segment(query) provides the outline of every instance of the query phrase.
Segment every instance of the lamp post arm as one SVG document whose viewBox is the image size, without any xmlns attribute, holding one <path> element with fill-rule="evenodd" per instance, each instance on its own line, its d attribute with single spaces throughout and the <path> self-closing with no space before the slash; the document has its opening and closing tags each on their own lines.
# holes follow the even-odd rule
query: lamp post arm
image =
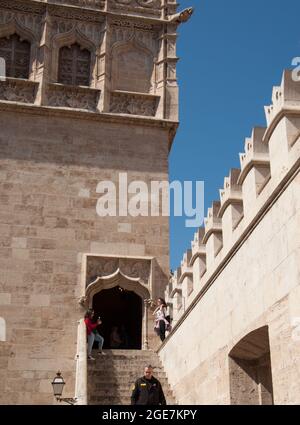
<svg viewBox="0 0 300 425">
<path fill-rule="evenodd" d="M 73 405 L 77 403 L 77 398 L 68 398 L 60 397 L 56 397 L 57 401 L 61 402 L 65 402 L 71 405 Z"/>
</svg>

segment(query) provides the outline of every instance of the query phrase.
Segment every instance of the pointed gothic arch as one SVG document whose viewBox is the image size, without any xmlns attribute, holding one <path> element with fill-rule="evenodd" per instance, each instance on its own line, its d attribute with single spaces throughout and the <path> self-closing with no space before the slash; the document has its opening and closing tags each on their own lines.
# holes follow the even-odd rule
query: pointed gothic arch
<svg viewBox="0 0 300 425">
<path fill-rule="evenodd" d="M 112 90 L 117 90 L 140 93 L 155 93 L 155 59 L 153 53 L 134 37 L 128 41 L 124 41 L 115 43 L 112 49 L 111 57 L 110 72 L 111 76 Z"/>
<path fill-rule="evenodd" d="M 131 297 L 131 307 L 137 310 L 135 315 L 133 314 L 134 320 L 129 323 L 136 329 L 129 329 L 128 332 L 134 337 L 136 346 L 130 348 L 138 349 L 142 348 L 147 348 L 147 334 L 148 320 L 146 300 L 150 298 L 149 290 L 141 283 L 140 278 L 134 278 L 126 275 L 118 268 L 115 272 L 107 276 L 98 277 L 87 286 L 86 293 L 88 307 L 95 309 L 94 300 L 101 297 L 101 293 L 106 296 L 110 291 L 111 295 L 116 288 L 120 288 L 127 293 Z M 107 321 L 111 326 L 117 322 L 121 318 L 111 317 Z M 125 306 L 123 323 L 126 318 L 124 317 L 135 312 L 126 311 L 126 306 Z M 106 301 L 113 303 L 119 300 L 116 298 L 108 300 Z M 105 340 L 106 344 L 109 334 L 106 329 Z M 134 302 L 132 300 L 135 296 Z"/>
<path fill-rule="evenodd" d="M 15 35 L 19 36 L 20 42 L 26 42 L 30 44 L 29 52 L 28 69 L 28 74 L 27 79 L 34 80 L 36 68 L 36 62 L 35 58 L 37 57 L 38 41 L 34 33 L 29 29 L 24 27 L 19 23 L 17 19 L 13 19 L 7 23 L 0 26 L 0 39 L 8 39 Z"/>
</svg>

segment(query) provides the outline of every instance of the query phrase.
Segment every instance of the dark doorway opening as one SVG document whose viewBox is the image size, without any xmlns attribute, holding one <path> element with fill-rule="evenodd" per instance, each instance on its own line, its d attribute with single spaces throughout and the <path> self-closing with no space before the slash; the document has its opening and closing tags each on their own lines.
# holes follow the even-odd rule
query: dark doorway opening
<svg viewBox="0 0 300 425">
<path fill-rule="evenodd" d="M 93 297 L 93 308 L 95 312 L 95 318 L 101 317 L 102 323 L 98 328 L 99 333 L 104 337 L 104 344 L 103 348 L 108 349 L 112 348 L 117 349 L 141 349 L 142 345 L 142 299 L 132 291 L 126 290 L 119 286 L 113 288 L 101 291 Z M 116 331 L 120 338 L 120 344 L 113 343 L 119 338 L 115 338 Z"/>
<path fill-rule="evenodd" d="M 230 353 L 229 358 L 230 386 L 231 404 L 238 405 L 271 405 L 274 403 L 273 398 L 272 372 L 270 350 L 268 328 L 269 327 L 265 326 L 250 333 L 241 340 L 236 345 Z"/>
</svg>

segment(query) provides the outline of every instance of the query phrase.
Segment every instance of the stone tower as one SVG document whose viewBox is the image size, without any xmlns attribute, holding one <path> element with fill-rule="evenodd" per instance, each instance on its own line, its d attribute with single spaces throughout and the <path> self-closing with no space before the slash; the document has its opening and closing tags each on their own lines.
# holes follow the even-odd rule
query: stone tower
<svg viewBox="0 0 300 425">
<path fill-rule="evenodd" d="M 178 88 L 176 78 L 176 30 L 178 25 L 189 18 L 191 9 L 178 14 L 176 0 L 0 0 L 0 56 L 6 61 L 6 78 L 0 81 L 0 197 L 0 362 L 0 403 L 24 404 L 52 403 L 53 399 L 50 382 L 58 368 L 64 371 L 67 395 L 82 388 L 85 342 L 83 319 L 84 309 L 89 306 L 102 316 L 106 341 L 112 324 L 124 324 L 135 348 L 153 348 L 157 340 L 153 335 L 153 321 L 149 319 L 149 300 L 164 295 L 169 275 L 169 232 L 168 217 L 119 215 L 100 217 L 96 209 L 100 195 L 96 192 L 99 182 L 110 181 L 118 185 L 120 173 L 126 174 L 128 183 L 138 180 L 149 184 L 154 180 L 168 180 L 168 155 L 178 124 Z"/>
</svg>

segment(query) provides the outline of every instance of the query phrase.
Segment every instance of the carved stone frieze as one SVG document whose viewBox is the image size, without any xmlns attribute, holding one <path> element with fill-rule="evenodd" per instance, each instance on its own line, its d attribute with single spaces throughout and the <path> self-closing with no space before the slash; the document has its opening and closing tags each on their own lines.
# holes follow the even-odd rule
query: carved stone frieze
<svg viewBox="0 0 300 425">
<path fill-rule="evenodd" d="M 100 91 L 94 89 L 76 86 L 67 86 L 59 84 L 48 84 L 48 91 L 47 95 L 48 99 L 48 105 L 56 107 L 64 107 L 78 109 L 86 109 L 92 111 L 96 111 L 98 100 L 100 95 Z"/>
<path fill-rule="evenodd" d="M 16 79 L 12 78 L 7 78 L 4 80 L 0 80 L 0 101 L 8 101 L 25 103 L 29 103 L 33 104 L 34 103 L 38 85 L 38 83 L 27 80 Z"/>
<path fill-rule="evenodd" d="M 159 16 L 161 15 L 161 0 L 111 0 L 109 6 L 113 9 L 121 10 L 125 12 L 131 12 L 144 14 L 146 13 L 150 15 Z"/>
<path fill-rule="evenodd" d="M 110 95 L 111 97 L 110 112 L 120 114 L 125 114 L 145 116 L 150 116 L 155 117 L 158 103 L 158 97 L 140 94 L 115 92 Z"/>
<path fill-rule="evenodd" d="M 87 260 L 86 283 L 87 287 L 91 282 L 95 281 L 99 277 L 107 277 L 112 275 L 118 271 L 129 278 L 138 279 L 139 282 L 145 285 L 149 284 L 151 269 L 151 261 L 144 259 L 119 258 L 113 257 L 107 257 L 89 256 Z"/>
<path fill-rule="evenodd" d="M 15 0 L 16 1 L 8 0 L 0 0 L 0 7 L 8 9 L 11 9 L 15 11 L 18 10 L 24 12 L 30 13 L 39 14 L 43 13 L 46 9 L 46 3 L 45 1 L 37 2 L 27 2 Z"/>
<path fill-rule="evenodd" d="M 138 29 L 148 31 L 152 31 L 154 30 L 156 26 L 151 24 L 138 21 L 134 20 L 126 19 L 116 19 L 115 17 L 111 23 L 111 25 L 119 27 L 125 27 L 134 29 Z"/>
<path fill-rule="evenodd" d="M 105 21 L 105 17 L 92 11 L 88 9 L 72 8 L 65 7 L 57 5 L 52 4 L 47 6 L 48 13 L 52 16 L 59 17 L 67 19 L 72 19 L 79 20 L 87 22 L 96 22 L 101 23 Z"/>
<path fill-rule="evenodd" d="M 100 10 L 104 8 L 105 6 L 105 0 L 48 0 L 48 3 L 50 3 L 62 5 L 67 5 L 80 7 L 85 8 Z"/>
<path fill-rule="evenodd" d="M 111 45 L 113 49 L 114 43 L 133 41 L 133 40 L 140 45 L 145 47 L 152 52 L 154 57 L 157 53 L 158 49 L 158 34 L 153 27 L 148 29 L 142 28 L 138 28 L 134 26 L 126 26 L 114 24 L 112 27 Z"/>
<path fill-rule="evenodd" d="M 77 31 L 84 37 L 92 42 L 95 46 L 99 45 L 103 37 L 102 28 L 103 27 L 98 25 L 100 24 L 96 24 L 88 22 L 83 22 L 65 19 L 56 19 L 56 18 L 52 20 L 52 33 L 51 31 L 52 38 L 60 34 L 66 34 L 72 31 Z"/>
</svg>

